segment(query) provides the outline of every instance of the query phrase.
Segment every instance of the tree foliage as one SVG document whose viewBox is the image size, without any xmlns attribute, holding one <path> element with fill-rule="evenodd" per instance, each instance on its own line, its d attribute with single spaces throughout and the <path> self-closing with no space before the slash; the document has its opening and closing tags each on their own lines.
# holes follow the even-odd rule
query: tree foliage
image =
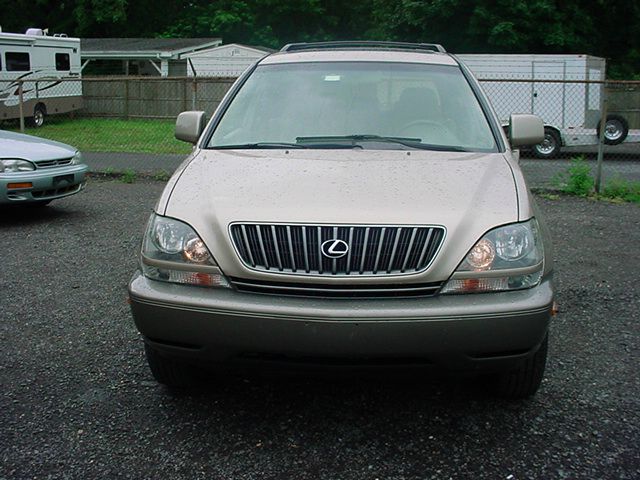
<svg viewBox="0 0 640 480">
<path fill-rule="evenodd" d="M 353 0 L 299 0 L 288 2 L 280 0 L 61 0 L 0 0 L 0 11 L 4 12 L 0 21 L 4 31 L 23 31 L 30 26 L 49 27 L 51 31 L 84 37 L 134 37 L 138 36 L 197 37 L 222 37 L 226 43 L 237 42 L 262 45 L 276 48 L 287 42 L 339 39 L 372 39 L 439 42 L 450 51 L 461 53 L 586 53 L 609 58 L 610 74 L 617 77 L 640 75 L 640 3 L 617 0 L 593 0 L 587 3 L 576 0 Z"/>
</svg>

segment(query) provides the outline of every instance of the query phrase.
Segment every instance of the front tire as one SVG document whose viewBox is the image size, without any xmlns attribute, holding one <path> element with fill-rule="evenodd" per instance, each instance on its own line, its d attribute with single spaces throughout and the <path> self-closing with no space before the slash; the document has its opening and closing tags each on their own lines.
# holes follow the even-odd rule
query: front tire
<svg viewBox="0 0 640 480">
<path fill-rule="evenodd" d="M 557 131 L 551 128 L 545 128 L 544 133 L 544 138 L 542 142 L 533 146 L 534 153 L 537 158 L 548 159 L 557 157 L 560 152 L 561 146 L 561 138 Z"/>
<path fill-rule="evenodd" d="M 169 357 L 163 355 L 145 342 L 145 353 L 148 364 L 152 374 L 156 381 L 170 388 L 184 388 L 195 385 L 195 376 L 193 367 L 179 360 Z"/>
<path fill-rule="evenodd" d="M 516 369 L 505 373 L 494 376 L 494 391 L 498 396 L 508 399 L 523 399 L 533 396 L 538 390 L 543 378 L 545 369 L 548 349 L 548 334 L 540 346 L 537 352 Z"/>
</svg>

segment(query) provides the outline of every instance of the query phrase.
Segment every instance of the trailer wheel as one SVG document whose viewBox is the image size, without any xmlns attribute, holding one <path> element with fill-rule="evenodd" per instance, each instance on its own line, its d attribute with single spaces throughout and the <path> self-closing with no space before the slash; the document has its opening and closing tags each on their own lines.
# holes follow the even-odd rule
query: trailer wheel
<svg viewBox="0 0 640 480">
<path fill-rule="evenodd" d="M 559 154 L 561 147 L 561 138 L 557 131 L 551 128 L 546 127 L 544 131 L 544 138 L 542 142 L 533 146 L 533 150 L 536 157 L 544 159 L 553 158 Z"/>
<path fill-rule="evenodd" d="M 627 120 L 623 117 L 619 115 L 611 114 L 613 115 L 607 115 L 607 119 L 604 132 L 604 143 L 610 145 L 616 145 L 622 143 L 627 137 L 629 129 Z M 599 138 L 601 122 L 598 122 L 597 129 L 597 133 Z"/>
<path fill-rule="evenodd" d="M 29 122 L 32 127 L 38 128 L 43 126 L 45 122 L 46 110 L 45 106 L 41 104 L 37 104 L 34 108 L 34 112 L 32 117 Z"/>
</svg>

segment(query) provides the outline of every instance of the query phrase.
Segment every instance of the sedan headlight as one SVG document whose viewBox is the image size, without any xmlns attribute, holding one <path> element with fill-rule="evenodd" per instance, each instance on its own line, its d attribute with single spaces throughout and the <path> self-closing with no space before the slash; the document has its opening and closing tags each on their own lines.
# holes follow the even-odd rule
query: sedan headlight
<svg viewBox="0 0 640 480">
<path fill-rule="evenodd" d="M 444 294 L 459 293 L 473 293 L 524 289 L 533 287 L 539 284 L 542 276 L 544 255 L 541 235 L 537 221 L 534 218 L 526 222 L 507 225 L 492 230 L 483 236 L 473 247 L 440 292 Z"/>
<path fill-rule="evenodd" d="M 205 286 L 229 287 L 229 283 L 222 274 L 205 244 L 191 227 L 185 223 L 172 218 L 152 214 L 143 241 L 141 260 L 143 274 L 150 279 L 169 282 Z"/>
<path fill-rule="evenodd" d="M 82 162 L 82 154 L 78 151 L 77 150 L 72 158 L 71 165 L 75 165 L 83 163 Z"/>
<path fill-rule="evenodd" d="M 0 173 L 13 173 L 31 171 L 35 170 L 34 164 L 28 161 L 20 159 L 0 159 Z"/>
</svg>

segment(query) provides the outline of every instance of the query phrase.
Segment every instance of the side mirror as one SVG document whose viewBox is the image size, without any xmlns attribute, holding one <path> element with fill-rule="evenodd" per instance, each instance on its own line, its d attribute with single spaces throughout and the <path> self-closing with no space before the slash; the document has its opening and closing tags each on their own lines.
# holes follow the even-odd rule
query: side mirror
<svg viewBox="0 0 640 480">
<path fill-rule="evenodd" d="M 538 115 L 522 114 L 513 114 L 510 116 L 509 135 L 509 140 L 512 147 L 527 146 L 534 145 L 542 142 L 544 138 L 544 125 L 542 120 Z"/>
<path fill-rule="evenodd" d="M 179 114 L 176 120 L 175 133 L 175 138 L 192 144 L 196 144 L 206 125 L 206 114 L 202 111 L 187 111 Z"/>
</svg>

